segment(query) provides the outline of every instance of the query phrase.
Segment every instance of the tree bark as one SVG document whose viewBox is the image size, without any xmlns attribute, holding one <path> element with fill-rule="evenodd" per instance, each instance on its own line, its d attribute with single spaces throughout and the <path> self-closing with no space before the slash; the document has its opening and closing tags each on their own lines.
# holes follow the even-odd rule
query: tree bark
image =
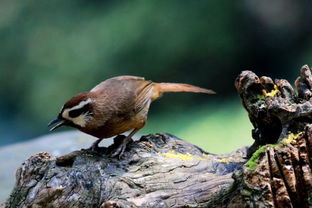
<svg viewBox="0 0 312 208">
<path fill-rule="evenodd" d="M 256 142 L 249 148 L 242 148 L 232 153 L 221 155 L 208 153 L 193 145 L 168 134 L 159 134 L 144 136 L 138 141 L 134 141 L 127 147 L 124 157 L 120 160 L 109 156 L 110 152 L 115 149 L 123 138 L 122 136 L 117 137 L 113 145 L 96 152 L 81 150 L 56 158 L 48 153 L 39 153 L 31 157 L 18 169 L 16 174 L 17 182 L 10 196 L 2 207 L 94 207 L 98 208 L 121 207 L 304 207 L 312 207 L 312 175 L 311 171 L 312 153 L 312 104 L 312 78 L 311 71 L 307 66 L 303 66 L 300 75 L 295 84 L 298 94 L 286 80 L 273 80 L 268 77 L 257 77 L 252 71 L 243 71 L 234 82 L 245 108 L 254 127 L 252 136 Z"/>
</svg>

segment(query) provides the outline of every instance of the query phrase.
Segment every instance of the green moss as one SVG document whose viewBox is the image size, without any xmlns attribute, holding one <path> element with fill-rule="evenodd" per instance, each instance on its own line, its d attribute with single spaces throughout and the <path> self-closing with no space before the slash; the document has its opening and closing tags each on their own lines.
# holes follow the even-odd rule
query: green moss
<svg viewBox="0 0 312 208">
<path fill-rule="evenodd" d="M 308 190 L 308 202 L 311 207 L 312 205 L 312 187 L 309 187 Z"/>
<path fill-rule="evenodd" d="M 257 95 L 257 99 L 260 100 L 265 100 L 266 96 L 262 94 L 258 94 L 260 95 Z"/>
<path fill-rule="evenodd" d="M 258 150 L 254 152 L 251 158 L 246 162 L 245 166 L 249 168 L 250 170 L 254 171 L 256 169 L 259 159 L 264 155 L 265 151 L 268 147 L 272 147 L 273 148 L 277 146 L 277 144 L 269 144 L 262 146 L 258 148 Z"/>
<path fill-rule="evenodd" d="M 274 147 L 280 146 L 291 143 L 292 142 L 301 136 L 304 133 L 300 132 L 296 134 L 290 132 L 288 136 L 289 137 L 284 138 L 283 140 L 276 144 L 269 144 L 259 147 L 257 151 L 255 151 L 250 159 L 246 162 L 245 166 L 249 168 L 251 170 L 255 170 L 257 166 L 259 160 L 263 155 L 266 149 L 269 147 L 276 148 Z"/>
</svg>

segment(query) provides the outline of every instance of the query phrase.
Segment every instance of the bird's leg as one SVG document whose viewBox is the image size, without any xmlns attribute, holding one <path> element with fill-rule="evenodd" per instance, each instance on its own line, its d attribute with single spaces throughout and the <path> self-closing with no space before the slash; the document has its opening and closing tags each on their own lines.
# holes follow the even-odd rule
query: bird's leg
<svg viewBox="0 0 312 208">
<path fill-rule="evenodd" d="M 122 156 L 125 150 L 127 145 L 131 140 L 132 136 L 138 131 L 139 131 L 140 128 L 135 128 L 127 137 L 122 140 L 122 142 L 117 148 L 111 155 L 113 157 L 119 156 L 119 160 Z"/>
<path fill-rule="evenodd" d="M 99 150 L 99 146 L 98 145 L 103 139 L 104 138 L 100 138 L 96 140 L 89 149 L 92 151 L 97 152 Z"/>
</svg>

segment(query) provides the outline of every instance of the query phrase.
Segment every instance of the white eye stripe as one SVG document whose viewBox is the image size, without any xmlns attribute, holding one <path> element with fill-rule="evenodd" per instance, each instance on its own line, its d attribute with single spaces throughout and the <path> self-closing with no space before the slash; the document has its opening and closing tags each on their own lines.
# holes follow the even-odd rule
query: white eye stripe
<svg viewBox="0 0 312 208">
<path fill-rule="evenodd" d="M 69 111 L 78 109 L 82 108 L 86 105 L 92 102 L 92 100 L 93 99 L 89 98 L 85 101 L 82 101 L 77 105 L 67 110 Z"/>
<path fill-rule="evenodd" d="M 92 114 L 87 112 L 82 114 L 77 117 L 73 118 L 69 116 L 69 112 L 73 110 L 81 109 L 81 108 L 94 101 L 90 98 L 86 99 L 88 100 L 82 101 L 77 105 L 69 109 L 65 109 L 62 114 L 62 117 L 73 122 L 75 124 L 79 126 L 84 127 L 89 120 L 91 115 Z"/>
</svg>

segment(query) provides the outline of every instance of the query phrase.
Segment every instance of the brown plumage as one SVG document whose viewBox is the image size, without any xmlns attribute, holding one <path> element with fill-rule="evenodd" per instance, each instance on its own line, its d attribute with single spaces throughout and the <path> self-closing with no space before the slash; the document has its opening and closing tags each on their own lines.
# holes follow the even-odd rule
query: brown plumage
<svg viewBox="0 0 312 208">
<path fill-rule="evenodd" d="M 86 133 L 99 138 L 93 145 L 93 149 L 97 148 L 98 143 L 103 139 L 117 135 L 130 130 L 133 130 L 125 139 L 122 145 L 114 155 L 122 155 L 127 143 L 136 132 L 144 126 L 146 121 L 150 103 L 160 97 L 163 93 L 170 92 L 192 92 L 199 93 L 214 94 L 214 91 L 187 84 L 173 83 L 157 83 L 146 80 L 142 77 L 130 76 L 120 76 L 112 78 L 106 80 L 94 87 L 91 91 L 78 94 L 65 103 L 61 111 L 56 119 L 50 122 L 50 125 L 59 123 L 50 130 L 53 130 L 63 125 L 72 126 Z"/>
</svg>

